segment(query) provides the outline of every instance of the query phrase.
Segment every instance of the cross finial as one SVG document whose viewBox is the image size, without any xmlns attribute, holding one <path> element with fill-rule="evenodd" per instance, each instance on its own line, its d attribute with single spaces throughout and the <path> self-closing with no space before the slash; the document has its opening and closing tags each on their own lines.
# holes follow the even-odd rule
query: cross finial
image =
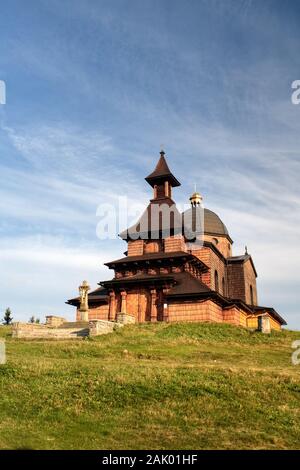
<svg viewBox="0 0 300 470">
<path fill-rule="evenodd" d="M 165 154 L 164 149 L 164 144 L 160 144 L 160 154 Z"/>
<path fill-rule="evenodd" d="M 245 255 L 248 255 L 247 245 L 246 247 L 245 245 Z"/>
<path fill-rule="evenodd" d="M 198 184 L 194 183 L 194 192 L 197 192 L 197 185 Z"/>
</svg>

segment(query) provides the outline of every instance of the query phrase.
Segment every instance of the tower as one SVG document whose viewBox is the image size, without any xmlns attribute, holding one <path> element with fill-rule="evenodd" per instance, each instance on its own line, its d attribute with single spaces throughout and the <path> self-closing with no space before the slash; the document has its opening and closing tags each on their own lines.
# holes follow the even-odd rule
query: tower
<svg viewBox="0 0 300 470">
<path fill-rule="evenodd" d="M 153 200 L 165 199 L 166 198 L 172 199 L 172 188 L 177 187 L 181 185 L 180 183 L 171 172 L 166 161 L 165 157 L 165 153 L 162 149 L 160 152 L 160 157 L 154 171 L 144 179 L 152 186 L 154 191 Z"/>
</svg>

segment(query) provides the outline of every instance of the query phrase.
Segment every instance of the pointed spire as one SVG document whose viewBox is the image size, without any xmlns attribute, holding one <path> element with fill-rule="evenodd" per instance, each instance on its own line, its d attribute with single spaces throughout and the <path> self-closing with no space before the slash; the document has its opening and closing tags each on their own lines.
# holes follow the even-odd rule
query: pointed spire
<svg viewBox="0 0 300 470">
<path fill-rule="evenodd" d="M 165 181 L 168 181 L 172 187 L 180 186 L 180 183 L 171 172 L 168 166 L 165 156 L 165 154 L 164 150 L 160 150 L 160 157 L 154 171 L 148 175 L 145 179 L 153 188 L 155 184 L 160 184 Z"/>
</svg>

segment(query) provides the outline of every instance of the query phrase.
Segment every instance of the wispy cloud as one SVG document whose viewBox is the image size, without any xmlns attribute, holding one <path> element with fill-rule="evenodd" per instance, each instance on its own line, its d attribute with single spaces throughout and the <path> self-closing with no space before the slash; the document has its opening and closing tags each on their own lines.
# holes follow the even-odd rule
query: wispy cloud
<svg viewBox="0 0 300 470">
<path fill-rule="evenodd" d="M 164 144 L 170 166 L 183 185 L 173 193 L 179 203 L 186 203 L 195 183 L 204 197 L 205 205 L 220 214 L 235 241 L 236 254 L 248 245 L 259 272 L 260 298 L 273 305 L 272 296 L 293 327 L 297 324 L 295 280 L 299 281 L 298 266 L 300 260 L 295 249 L 299 236 L 300 108 L 290 103 L 290 82 L 299 78 L 299 27 L 295 13 L 286 1 L 284 7 L 278 2 L 204 0 L 190 2 L 188 7 L 181 2 L 113 2 L 41 1 L 38 6 L 30 0 L 23 9 L 3 6 L 2 13 L 5 18 L 0 46 L 0 71 L 7 84 L 7 103 L 1 111 L 0 142 L 0 248 L 1 266 L 7 274 L 1 293 L 2 302 L 13 305 L 20 316 L 32 311 L 65 311 L 66 292 L 72 292 L 84 276 L 93 284 L 110 273 L 101 267 L 102 262 L 121 255 L 123 242 L 100 242 L 96 237 L 96 208 L 100 202 L 115 203 L 119 195 L 127 195 L 131 206 L 136 200 L 146 205 L 151 193 L 143 179 L 154 167 L 160 143 Z M 14 285 L 19 285 L 17 297 Z"/>
</svg>

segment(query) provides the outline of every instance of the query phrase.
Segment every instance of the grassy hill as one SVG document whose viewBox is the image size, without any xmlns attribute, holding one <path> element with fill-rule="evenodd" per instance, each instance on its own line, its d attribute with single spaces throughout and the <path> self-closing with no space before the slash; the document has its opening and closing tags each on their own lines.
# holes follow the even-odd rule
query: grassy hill
<svg viewBox="0 0 300 470">
<path fill-rule="evenodd" d="M 152 324 L 128 326 L 113 334 L 83 341 L 34 341 L 12 340 L 9 328 L 0 327 L 0 336 L 6 336 L 8 363 L 0 368 L 0 448 L 65 449 L 236 449 L 300 449 L 300 366 L 291 365 L 292 341 L 300 338 L 300 332 L 273 333 L 269 336 L 226 325 L 203 324 Z"/>
</svg>

